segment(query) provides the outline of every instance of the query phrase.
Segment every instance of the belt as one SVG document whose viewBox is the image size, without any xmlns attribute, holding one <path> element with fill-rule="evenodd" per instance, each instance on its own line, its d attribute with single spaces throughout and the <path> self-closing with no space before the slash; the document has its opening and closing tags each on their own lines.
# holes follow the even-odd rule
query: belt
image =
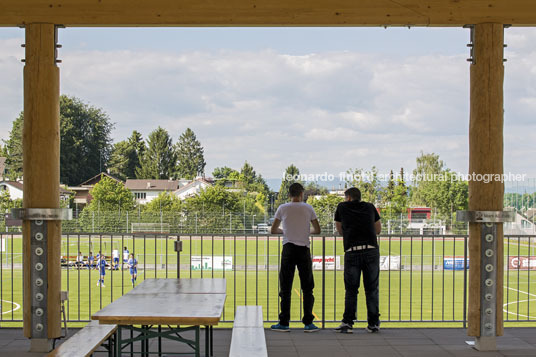
<svg viewBox="0 0 536 357">
<path fill-rule="evenodd" d="M 361 245 L 359 246 L 355 246 L 351 247 L 344 252 L 356 251 L 368 249 L 373 249 L 377 247 L 370 245 Z"/>
</svg>

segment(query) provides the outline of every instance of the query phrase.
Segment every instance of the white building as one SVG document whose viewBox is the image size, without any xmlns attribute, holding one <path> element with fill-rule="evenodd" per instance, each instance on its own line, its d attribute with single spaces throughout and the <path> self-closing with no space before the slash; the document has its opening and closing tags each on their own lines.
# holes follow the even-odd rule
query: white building
<svg viewBox="0 0 536 357">
<path fill-rule="evenodd" d="M 19 199 L 23 199 L 23 181 L 0 181 L 0 191 L 8 191 L 10 196 L 11 200 Z M 60 200 L 64 201 L 68 201 L 70 196 L 72 193 L 64 188 L 60 187 Z"/>
<path fill-rule="evenodd" d="M 132 192 L 135 198 L 137 203 L 141 204 L 145 204 L 151 201 L 157 197 L 160 193 L 165 192 L 175 192 L 179 187 L 179 181 L 173 180 L 166 180 L 144 179 L 127 179 L 125 186 L 127 188 Z"/>
<path fill-rule="evenodd" d="M 196 179 L 185 185 L 177 189 L 174 193 L 179 199 L 184 200 L 189 197 L 198 195 L 201 191 L 213 186 L 212 183 L 204 178 L 196 178 Z"/>
</svg>

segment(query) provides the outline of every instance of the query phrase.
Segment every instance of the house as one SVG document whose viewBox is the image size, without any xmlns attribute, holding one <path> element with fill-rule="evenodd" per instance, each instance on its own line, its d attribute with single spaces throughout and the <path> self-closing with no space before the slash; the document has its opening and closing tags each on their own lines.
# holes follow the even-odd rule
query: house
<svg viewBox="0 0 536 357">
<path fill-rule="evenodd" d="M 11 200 L 19 199 L 23 199 L 23 181 L 0 181 L 0 191 L 8 191 L 10 196 Z M 64 188 L 60 186 L 60 201 L 68 201 L 72 193 Z"/>
<path fill-rule="evenodd" d="M 187 185 L 181 187 L 174 192 L 174 193 L 179 199 L 184 200 L 189 197 L 198 195 L 201 191 L 213 186 L 211 180 L 199 177 L 194 180 L 190 181 Z"/>
<path fill-rule="evenodd" d="M 87 205 L 91 202 L 92 198 L 90 194 L 91 189 L 99 182 L 100 182 L 103 177 L 107 177 L 119 182 L 123 183 L 122 181 L 115 177 L 105 172 L 101 172 L 80 184 L 78 186 L 68 187 L 70 191 L 74 192 L 74 198 L 73 203 L 75 207 L 73 207 L 77 212 L 83 209 Z"/>
<path fill-rule="evenodd" d="M 141 204 L 145 204 L 151 201 L 158 196 L 161 192 L 174 192 L 178 190 L 180 181 L 175 180 L 141 179 L 127 179 L 125 186 L 127 188 L 132 192 L 135 198 L 137 203 Z M 187 186 L 187 184 L 183 183 L 183 187 Z"/>
</svg>

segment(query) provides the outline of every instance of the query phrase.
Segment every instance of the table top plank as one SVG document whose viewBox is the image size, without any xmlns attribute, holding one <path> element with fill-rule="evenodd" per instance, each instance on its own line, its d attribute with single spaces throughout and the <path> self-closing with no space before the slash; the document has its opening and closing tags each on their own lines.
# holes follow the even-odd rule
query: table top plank
<svg viewBox="0 0 536 357">
<path fill-rule="evenodd" d="M 128 293 L 131 294 L 142 294 L 158 292 L 161 293 L 171 293 L 175 294 L 179 293 L 186 294 L 226 294 L 226 279 L 218 278 L 193 278 L 191 279 L 147 279 L 140 283 L 137 287 Z"/>
<path fill-rule="evenodd" d="M 102 324 L 108 324 L 131 325 L 135 324 L 166 325 L 215 325 L 219 323 L 223 310 L 226 294 L 190 294 L 163 292 L 156 292 L 140 294 L 132 294 L 135 289 L 105 307 L 92 316 L 92 320 L 98 320 Z"/>
</svg>

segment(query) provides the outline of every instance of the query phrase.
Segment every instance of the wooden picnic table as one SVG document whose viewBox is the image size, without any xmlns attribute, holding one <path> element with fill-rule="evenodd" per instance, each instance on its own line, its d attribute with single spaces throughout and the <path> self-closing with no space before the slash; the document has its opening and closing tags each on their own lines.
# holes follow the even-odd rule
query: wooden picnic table
<svg viewBox="0 0 536 357">
<path fill-rule="evenodd" d="M 116 300 L 99 311 L 92 316 L 92 320 L 98 320 L 100 324 L 118 324 L 116 348 L 118 357 L 123 349 L 129 346 L 133 349 L 133 342 L 141 341 L 141 355 L 149 355 L 149 339 L 158 337 L 158 354 L 162 355 L 161 339 L 165 338 L 185 343 L 191 346 L 196 356 L 200 356 L 199 334 L 200 326 L 206 326 L 205 355 L 212 351 L 212 329 L 208 328 L 219 323 L 223 310 L 226 297 L 225 286 L 225 279 L 147 279 L 128 293 Z M 196 339 L 192 340 L 182 337 L 181 333 L 194 330 Z M 130 336 L 123 337 L 122 329 L 129 330 Z"/>
</svg>

